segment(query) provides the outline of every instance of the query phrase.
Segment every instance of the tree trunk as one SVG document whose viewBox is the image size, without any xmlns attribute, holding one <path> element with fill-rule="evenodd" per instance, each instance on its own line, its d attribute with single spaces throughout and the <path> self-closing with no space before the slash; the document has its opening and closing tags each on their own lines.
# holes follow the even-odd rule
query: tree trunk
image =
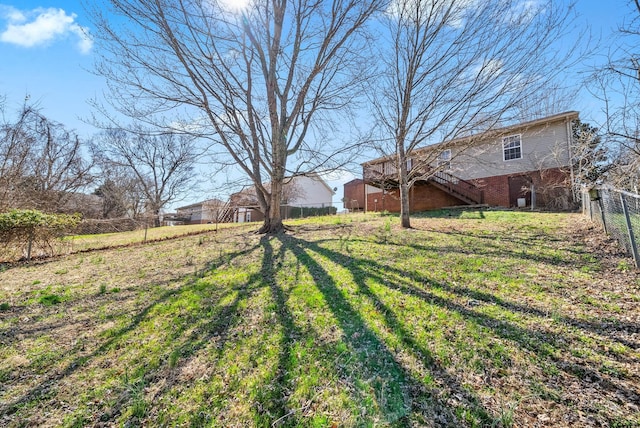
<svg viewBox="0 0 640 428">
<path fill-rule="evenodd" d="M 400 185 L 401 212 L 401 226 L 404 228 L 411 228 L 410 219 L 409 187 L 406 181 L 406 174 L 404 180 Z"/>
<path fill-rule="evenodd" d="M 396 147 L 398 163 L 398 176 L 401 210 L 400 214 L 401 220 L 401 227 L 406 228 L 411 228 L 410 219 L 410 211 L 409 190 L 410 188 L 408 182 L 409 181 L 408 172 L 407 158 L 404 145 L 404 140 L 401 138 L 397 138 Z"/>
<path fill-rule="evenodd" d="M 267 234 L 274 234 L 282 232 L 285 228 L 282 221 L 281 208 L 281 203 L 283 188 L 283 179 L 273 179 L 271 183 L 271 193 L 268 201 L 268 206 L 264 211 L 265 216 L 263 225 L 261 227 L 258 231 L 258 233 Z"/>
</svg>

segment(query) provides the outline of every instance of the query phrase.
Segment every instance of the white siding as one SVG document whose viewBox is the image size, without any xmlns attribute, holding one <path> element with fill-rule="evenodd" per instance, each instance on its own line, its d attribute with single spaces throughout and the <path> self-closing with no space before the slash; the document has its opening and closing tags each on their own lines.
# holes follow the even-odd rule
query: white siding
<svg viewBox="0 0 640 428">
<path fill-rule="evenodd" d="M 300 194 L 291 201 L 291 204 L 296 206 L 313 207 L 324 207 L 332 205 L 333 193 L 334 193 L 321 178 L 312 176 L 298 176 L 292 180 L 297 188 L 300 189 Z"/>
<path fill-rule="evenodd" d="M 463 179 L 473 179 L 553 168 L 569 166 L 569 153 L 568 148 L 569 140 L 567 122 L 562 121 L 544 125 L 540 125 L 528 129 L 516 130 L 503 136 L 521 134 L 522 158 L 505 161 L 503 157 L 502 137 L 491 139 L 458 153 L 453 150 L 451 165 L 451 173 Z"/>
</svg>

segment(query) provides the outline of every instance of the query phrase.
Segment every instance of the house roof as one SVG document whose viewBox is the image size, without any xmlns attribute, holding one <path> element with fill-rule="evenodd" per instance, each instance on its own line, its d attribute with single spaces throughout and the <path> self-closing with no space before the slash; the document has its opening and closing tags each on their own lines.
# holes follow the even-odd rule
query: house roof
<svg viewBox="0 0 640 428">
<path fill-rule="evenodd" d="M 219 200 L 220 199 L 215 199 L 210 199 L 199 202 L 194 203 L 186 206 L 176 208 L 176 211 L 181 210 L 191 209 L 193 208 L 202 207 L 206 205 L 215 205 L 224 204 L 224 201 Z"/>
<path fill-rule="evenodd" d="M 238 192 L 234 193 L 230 196 L 230 200 L 237 205 L 249 205 L 254 206 L 258 204 L 257 200 L 256 191 L 254 186 L 249 186 Z M 333 196 L 336 192 L 324 181 L 320 175 L 314 172 L 301 174 L 301 175 L 285 177 L 284 181 L 284 185 L 294 182 L 297 177 L 307 177 L 322 184 Z M 267 182 L 262 185 L 268 188 L 271 182 Z"/>
<path fill-rule="evenodd" d="M 354 184 L 360 184 L 364 183 L 364 180 L 360 178 L 356 178 L 344 183 L 344 186 L 346 186 Z"/>
<path fill-rule="evenodd" d="M 533 120 L 503 127 L 493 129 L 480 133 L 441 142 L 418 148 L 413 151 L 413 154 L 418 154 L 422 152 L 428 152 L 435 149 L 443 145 L 452 146 L 460 142 L 469 142 L 472 140 L 482 141 L 489 138 L 493 138 L 517 131 L 522 131 L 533 127 L 551 123 L 576 119 L 580 116 L 578 111 L 569 111 Z M 396 154 L 379 157 L 361 164 L 366 166 L 394 159 Z"/>
<path fill-rule="evenodd" d="M 312 173 L 307 173 L 300 176 L 305 176 L 319 182 L 333 195 L 336 193 L 326 182 L 319 174 L 315 172 L 310 172 Z M 295 179 L 295 176 L 292 178 Z"/>
<path fill-rule="evenodd" d="M 256 194 L 255 187 L 251 186 L 243 189 L 230 195 L 229 201 L 234 204 L 242 206 L 255 206 L 258 202 Z"/>
</svg>

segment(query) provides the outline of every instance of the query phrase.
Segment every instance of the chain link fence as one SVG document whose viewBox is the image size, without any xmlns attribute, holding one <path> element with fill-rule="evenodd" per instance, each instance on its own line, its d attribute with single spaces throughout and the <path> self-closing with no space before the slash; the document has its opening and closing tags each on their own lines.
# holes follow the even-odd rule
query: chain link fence
<svg viewBox="0 0 640 428">
<path fill-rule="evenodd" d="M 0 270 L 4 263 L 11 263 L 36 259 L 45 259 L 51 257 L 93 250 L 121 247 L 212 232 L 225 228 L 234 227 L 243 232 L 256 224 L 214 223 L 183 225 L 172 225 L 157 216 L 144 216 L 136 218 L 124 218 L 100 220 L 88 219 L 81 221 L 77 226 L 55 237 L 45 240 L 36 240 L 32 243 L 22 240 L 14 240 L 10 242 L 0 241 Z M 168 227 L 156 227 L 159 225 Z"/>
<path fill-rule="evenodd" d="M 34 244 L 18 241 L 10 243 L 0 242 L 0 270 L 3 263 L 11 263 L 23 260 L 38 259 L 86 251 L 126 246 L 205 233 L 211 231 L 233 227 L 243 232 L 252 228 L 257 228 L 256 222 L 262 221 L 263 217 L 257 207 L 224 205 L 217 207 L 195 207 L 187 212 L 159 216 L 149 215 L 110 219 L 86 219 L 56 238 Z M 323 203 L 312 205 L 282 205 L 283 220 L 315 216 L 336 214 L 337 208 L 330 203 Z"/>
<path fill-rule="evenodd" d="M 616 239 L 634 259 L 636 267 L 640 269 L 640 258 L 638 252 L 637 240 L 640 236 L 640 195 L 608 187 L 597 187 L 588 190 L 583 188 L 582 195 L 582 210 L 592 221 L 601 225 L 607 234 Z"/>
</svg>

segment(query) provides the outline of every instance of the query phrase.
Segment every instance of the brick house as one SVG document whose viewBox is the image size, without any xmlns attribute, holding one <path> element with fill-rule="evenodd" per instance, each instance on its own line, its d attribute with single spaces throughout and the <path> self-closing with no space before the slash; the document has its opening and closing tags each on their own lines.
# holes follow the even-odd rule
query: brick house
<svg viewBox="0 0 640 428">
<path fill-rule="evenodd" d="M 421 148 L 413 152 L 407 162 L 407 168 L 415 181 L 410 190 L 410 212 L 424 211 L 452 206 L 482 204 L 499 207 L 543 207 L 551 209 L 570 209 L 573 200 L 571 192 L 571 166 L 572 124 L 579 116 L 578 112 L 571 111 L 539 119 L 501 128 Z M 400 212 L 400 203 L 395 155 L 364 162 L 363 167 L 365 210 Z"/>
</svg>

